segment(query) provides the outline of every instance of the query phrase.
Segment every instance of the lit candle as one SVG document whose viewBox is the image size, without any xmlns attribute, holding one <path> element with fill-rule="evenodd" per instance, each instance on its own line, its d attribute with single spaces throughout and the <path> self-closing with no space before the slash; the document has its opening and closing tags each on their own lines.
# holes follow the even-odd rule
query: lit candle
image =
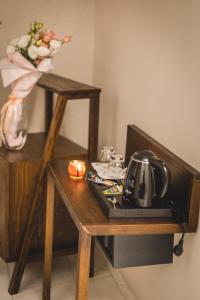
<svg viewBox="0 0 200 300">
<path fill-rule="evenodd" d="M 82 179 L 84 175 L 86 170 L 86 166 L 84 161 L 80 160 L 71 160 L 68 165 L 68 171 L 70 178 L 78 180 L 76 179 Z"/>
</svg>

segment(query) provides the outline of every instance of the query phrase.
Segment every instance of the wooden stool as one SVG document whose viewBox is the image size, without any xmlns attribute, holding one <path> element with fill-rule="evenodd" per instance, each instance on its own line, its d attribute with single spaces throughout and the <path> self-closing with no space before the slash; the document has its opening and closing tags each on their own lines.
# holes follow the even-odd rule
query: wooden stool
<svg viewBox="0 0 200 300">
<path fill-rule="evenodd" d="M 16 264 L 14 270 L 9 289 L 10 294 L 14 294 L 18 292 L 31 244 L 33 236 L 36 230 L 38 209 L 40 206 L 40 192 L 44 182 L 46 167 L 53 155 L 54 146 L 56 141 L 63 118 L 66 105 L 68 100 L 83 99 L 90 99 L 89 112 L 89 118 L 88 149 L 86 153 L 89 160 L 95 160 L 97 156 L 98 138 L 99 103 L 99 99 L 100 89 L 77 82 L 52 74 L 46 74 L 38 81 L 38 86 L 44 88 L 46 92 L 46 116 L 45 121 L 47 137 L 44 143 L 44 150 L 42 151 L 41 158 L 38 163 L 38 171 L 35 178 L 31 178 L 34 182 L 33 194 L 29 203 L 30 204 L 27 210 L 27 219 L 24 225 L 25 231 L 18 233 L 23 240 L 20 248 L 21 250 Z M 83 149 L 71 142 L 72 141 L 65 140 L 65 145 L 67 150 L 67 144 L 72 146 L 72 151 L 75 152 L 68 155 L 74 156 L 79 153 L 77 151 Z M 58 94 L 54 112 L 53 109 L 53 96 L 54 92 Z M 2 150 L 5 151 L 4 155 L 9 155 L 8 151 Z M 6 196 L 3 203 L 6 204 Z M 30 145 L 30 151 L 32 151 L 32 147 Z M 8 221 L 7 216 L 4 221 Z M 38 148 L 34 144 L 33 147 Z M 32 172 L 31 168 L 28 172 Z M 26 155 L 26 150 L 23 154 Z M 21 153 L 16 153 L 17 155 Z"/>
<path fill-rule="evenodd" d="M 83 99 L 90 99 L 89 110 L 89 121 L 88 144 L 88 159 L 93 162 L 97 158 L 98 142 L 98 136 L 99 114 L 99 95 L 101 91 L 100 89 L 87 85 L 68 79 L 62 77 L 54 74 L 45 74 L 38 82 L 38 86 L 46 90 L 46 113 L 45 124 L 46 132 L 48 132 L 52 118 L 53 104 L 53 94 L 56 93 L 59 95 L 63 95 L 66 99 L 70 100 Z"/>
</svg>

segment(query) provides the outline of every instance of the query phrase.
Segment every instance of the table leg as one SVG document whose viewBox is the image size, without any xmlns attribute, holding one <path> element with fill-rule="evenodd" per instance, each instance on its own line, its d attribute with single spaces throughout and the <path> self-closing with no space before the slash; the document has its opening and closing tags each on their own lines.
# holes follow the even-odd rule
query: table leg
<svg viewBox="0 0 200 300">
<path fill-rule="evenodd" d="M 86 231 L 82 230 L 80 232 L 79 230 L 79 235 L 78 256 L 78 261 L 77 278 L 76 299 L 77 300 L 87 300 L 88 298 L 88 294 L 89 274 L 90 261 L 91 243 L 91 237 Z"/>
<path fill-rule="evenodd" d="M 54 217 L 54 197 L 55 189 L 53 181 L 51 176 L 49 173 L 48 177 L 47 188 L 46 209 L 46 214 L 45 235 L 45 248 L 44 265 L 43 286 L 43 300 L 50 300 L 51 282 L 52 261 L 53 240 Z"/>
</svg>

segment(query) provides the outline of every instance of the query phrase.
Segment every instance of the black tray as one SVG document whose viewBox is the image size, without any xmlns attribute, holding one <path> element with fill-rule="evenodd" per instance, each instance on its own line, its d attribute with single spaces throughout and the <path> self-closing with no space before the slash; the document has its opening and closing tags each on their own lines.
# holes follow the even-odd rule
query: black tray
<svg viewBox="0 0 200 300">
<path fill-rule="evenodd" d="M 135 206 L 135 207 L 129 204 L 122 201 L 122 197 L 121 195 L 117 195 L 115 196 L 117 200 L 117 205 L 115 209 L 112 204 L 108 201 L 106 196 L 102 193 L 105 188 L 105 187 L 92 182 L 88 181 L 88 184 L 90 188 L 95 195 L 99 203 L 101 208 L 104 212 L 108 218 L 171 218 L 173 217 L 171 208 L 170 207 L 167 201 L 163 199 L 158 203 L 161 203 L 150 208 L 139 208 Z"/>
</svg>

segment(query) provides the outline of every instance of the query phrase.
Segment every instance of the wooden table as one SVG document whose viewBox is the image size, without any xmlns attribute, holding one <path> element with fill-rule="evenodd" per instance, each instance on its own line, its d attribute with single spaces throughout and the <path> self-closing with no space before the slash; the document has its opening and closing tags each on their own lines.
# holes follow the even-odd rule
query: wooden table
<svg viewBox="0 0 200 300">
<path fill-rule="evenodd" d="M 128 219 L 108 220 L 100 208 L 98 203 L 90 190 L 86 181 L 84 180 L 77 181 L 70 179 L 66 171 L 66 165 L 61 161 L 54 161 L 50 163 L 48 168 L 49 172 L 48 177 L 47 198 L 46 221 L 45 248 L 45 263 L 44 270 L 43 293 L 43 300 L 50 300 L 50 294 L 51 271 L 52 257 L 53 224 L 54 206 L 54 191 L 56 187 L 61 197 L 79 232 L 78 261 L 77 279 L 76 300 L 84 300 L 88 299 L 88 284 L 90 261 L 91 243 L 92 237 L 107 235 L 126 235 L 163 234 L 181 232 L 182 230 L 181 226 L 172 220 L 166 219 L 142 219 L 132 220 Z"/>
</svg>

